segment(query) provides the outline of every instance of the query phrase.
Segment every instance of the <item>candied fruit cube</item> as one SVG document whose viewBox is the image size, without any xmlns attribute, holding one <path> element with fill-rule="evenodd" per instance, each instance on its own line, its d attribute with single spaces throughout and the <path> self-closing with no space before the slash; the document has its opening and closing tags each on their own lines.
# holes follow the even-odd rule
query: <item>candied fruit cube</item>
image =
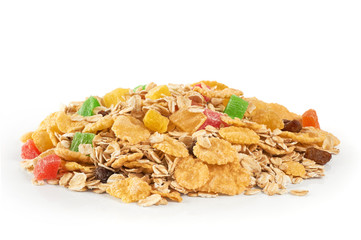
<svg viewBox="0 0 361 240">
<path fill-rule="evenodd" d="M 41 153 L 36 146 L 33 140 L 31 139 L 30 139 L 26 141 L 27 142 L 23 144 L 21 150 L 21 158 L 24 159 L 32 159 L 36 157 Z"/>
<path fill-rule="evenodd" d="M 218 129 L 223 125 L 224 126 L 229 126 L 221 120 L 222 113 L 216 112 L 209 109 L 205 109 L 203 113 L 207 118 L 206 120 L 198 130 L 206 129 L 204 128 L 209 125 L 210 125 Z"/>
<path fill-rule="evenodd" d="M 249 103 L 241 98 L 235 95 L 232 95 L 229 100 L 227 105 L 224 111 L 227 115 L 234 119 L 236 117 L 240 119 L 242 119 L 247 109 Z"/>
<path fill-rule="evenodd" d="M 149 109 L 151 110 L 148 110 L 143 119 L 144 125 L 149 129 L 156 132 L 163 133 L 167 131 L 169 120 L 168 118 L 163 116 L 157 111 L 153 109 Z"/>
<path fill-rule="evenodd" d="M 139 85 L 133 89 L 133 92 L 137 92 L 138 89 L 145 90 L 145 89 L 147 85 Z"/>
<path fill-rule="evenodd" d="M 85 100 L 84 102 L 80 108 L 77 113 L 82 116 L 90 116 L 94 115 L 93 111 L 95 107 L 101 106 L 100 105 L 100 104 L 96 98 L 92 96 Z"/>
<path fill-rule="evenodd" d="M 35 165 L 33 173 L 36 180 L 41 180 L 48 179 L 46 180 L 54 179 L 57 177 L 57 173 L 60 165 L 61 165 L 61 158 L 54 154 L 50 154 L 52 155 L 45 156 L 45 157 L 38 160 L 36 165 Z"/>
<path fill-rule="evenodd" d="M 118 102 L 122 101 L 123 102 L 127 100 L 127 96 L 129 95 L 129 89 L 118 88 L 106 94 L 103 98 L 104 104 L 106 107 L 110 107 L 113 105 L 115 106 Z"/>
<path fill-rule="evenodd" d="M 167 85 L 160 85 L 155 87 L 150 90 L 149 91 L 145 96 L 147 98 L 154 100 L 161 98 L 163 98 L 165 96 L 170 96 L 171 94 Z"/>
<path fill-rule="evenodd" d="M 316 111 L 313 109 L 308 109 L 302 116 L 302 126 L 305 127 L 311 126 L 316 128 L 320 129 L 320 126 L 318 121 L 318 117 Z"/>
<path fill-rule="evenodd" d="M 207 117 L 206 115 L 205 115 L 201 112 L 192 112 L 185 108 L 183 108 L 173 113 L 169 118 L 169 120 L 177 127 L 181 130 L 186 132 L 190 132 L 191 133 L 197 131 L 202 124 L 206 121 Z"/>
<path fill-rule="evenodd" d="M 79 145 L 82 144 L 92 144 L 93 139 L 95 136 L 95 134 L 91 133 L 84 133 L 76 132 L 71 143 L 70 150 L 73 151 L 78 152 L 79 150 Z"/>
</svg>

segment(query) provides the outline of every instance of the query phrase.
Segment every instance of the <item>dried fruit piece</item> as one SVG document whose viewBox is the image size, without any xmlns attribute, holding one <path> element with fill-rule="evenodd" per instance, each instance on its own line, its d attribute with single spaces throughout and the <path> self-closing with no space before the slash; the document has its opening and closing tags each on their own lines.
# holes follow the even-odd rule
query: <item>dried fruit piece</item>
<svg viewBox="0 0 361 240">
<path fill-rule="evenodd" d="M 86 99 L 80 108 L 77 113 L 82 116 L 90 116 L 94 115 L 93 111 L 95 107 L 101 106 L 100 105 L 100 104 L 96 98 L 92 96 L 91 96 L 87 99 Z"/>
<path fill-rule="evenodd" d="M 46 129 L 43 129 L 39 128 L 32 134 L 32 138 L 37 148 L 40 152 L 43 152 L 54 147 L 54 145 Z"/>
<path fill-rule="evenodd" d="M 309 126 L 314 127 L 319 129 L 320 127 L 318 120 L 318 117 L 316 111 L 313 109 L 308 109 L 302 116 L 302 124 L 304 127 L 308 127 Z"/>
<path fill-rule="evenodd" d="M 108 108 L 112 106 L 112 105 L 115 106 L 119 101 L 124 102 L 126 101 L 128 96 L 129 96 L 129 89 L 118 88 L 104 95 L 103 99 L 104 105 L 105 106 Z"/>
<path fill-rule="evenodd" d="M 151 192 L 151 188 L 148 183 L 144 181 L 137 177 L 130 177 L 123 180 L 116 181 L 110 184 L 108 188 L 107 187 L 106 192 L 112 196 L 119 198 L 124 202 L 126 203 L 135 202 L 145 198 L 149 196 Z"/>
<path fill-rule="evenodd" d="M 201 187 L 196 190 L 202 192 L 215 193 L 219 193 L 229 195 L 236 195 L 242 193 L 250 183 L 251 179 L 249 173 L 245 169 L 240 166 L 239 162 L 234 163 L 230 163 L 223 165 L 208 165 L 209 173 L 209 178 L 208 182 Z"/>
<path fill-rule="evenodd" d="M 146 127 L 152 131 L 162 133 L 166 132 L 168 128 L 169 119 L 168 118 L 163 116 L 157 111 L 153 109 L 149 109 L 151 110 L 148 110 L 143 119 L 143 122 Z"/>
<path fill-rule="evenodd" d="M 206 120 L 201 126 L 198 130 L 206 129 L 204 128 L 209 125 L 210 125 L 218 129 L 222 126 L 226 126 L 228 125 L 221 120 L 221 116 L 223 116 L 223 114 L 218 112 L 213 111 L 209 109 L 205 109 L 203 112 L 203 113 L 207 118 Z"/>
<path fill-rule="evenodd" d="M 176 166 L 174 174 L 176 180 L 179 184 L 181 186 L 187 189 L 193 190 L 198 188 L 202 186 L 208 181 L 209 177 L 209 173 L 208 166 L 204 163 L 191 157 L 188 157 L 180 159 Z"/>
<path fill-rule="evenodd" d="M 84 133 L 76 132 L 71 143 L 70 150 L 72 151 L 79 152 L 79 145 L 82 144 L 92 144 L 93 139 L 95 136 L 95 134 L 89 133 Z"/>
<path fill-rule="evenodd" d="M 103 183 L 106 183 L 109 177 L 114 174 L 114 172 L 103 167 L 98 166 L 95 170 L 95 178 L 99 180 Z"/>
<path fill-rule="evenodd" d="M 162 136 L 164 136 L 164 140 L 162 142 L 158 142 L 152 145 L 154 148 L 159 150 L 167 154 L 177 157 L 186 157 L 189 155 L 188 150 L 185 145 L 185 144 L 172 138 L 165 135 Z"/>
<path fill-rule="evenodd" d="M 170 96 L 171 94 L 167 85 L 160 85 L 155 87 L 150 90 L 149 91 L 145 96 L 147 98 L 154 100 L 165 97 L 166 96 Z"/>
<path fill-rule="evenodd" d="M 259 141 L 260 137 L 253 130 L 246 128 L 230 126 L 230 127 L 221 128 L 219 132 L 222 138 L 234 144 L 257 144 Z"/>
<path fill-rule="evenodd" d="M 284 168 L 285 166 L 285 170 L 284 170 L 287 175 L 295 176 L 304 177 L 306 173 L 305 167 L 301 164 L 299 162 L 289 161 L 290 162 L 285 162 L 281 165 L 286 165 L 281 167 Z"/>
<path fill-rule="evenodd" d="M 221 139 L 215 138 L 209 138 L 209 139 L 211 143 L 211 147 L 209 148 L 205 148 L 203 147 L 197 142 L 193 149 L 193 151 L 194 155 L 198 157 L 200 160 L 209 164 L 215 164 L 219 165 L 226 164 L 232 162 L 237 162 L 238 160 L 237 152 L 236 151 L 229 142 Z"/>
<path fill-rule="evenodd" d="M 327 152 L 313 147 L 309 147 L 308 149 L 307 147 L 304 157 L 312 160 L 316 162 L 317 164 L 324 165 L 331 160 L 332 156 L 331 154 Z"/>
<path fill-rule="evenodd" d="M 38 150 L 33 140 L 31 139 L 30 139 L 26 141 L 27 142 L 23 144 L 21 150 L 21 158 L 24 159 L 33 159 L 38 156 L 39 156 L 41 152 Z"/>
<path fill-rule="evenodd" d="M 147 140 L 150 136 L 150 132 L 146 129 L 143 123 L 139 120 L 131 116 L 126 116 L 122 115 L 117 117 L 113 124 L 112 129 L 118 138 L 119 138 L 124 141 L 127 141 L 132 144 L 136 144 L 143 141 Z"/>
<path fill-rule="evenodd" d="M 54 154 L 50 154 L 52 155 L 45 156 L 45 157 L 38 160 L 36 165 L 35 165 L 33 173 L 36 180 L 43 180 L 48 179 L 46 180 L 52 179 L 56 179 L 58 170 L 61 163 L 61 159 L 56 155 Z"/>
<path fill-rule="evenodd" d="M 295 119 L 291 121 L 292 120 L 287 120 L 285 119 L 283 120 L 284 124 L 284 129 L 283 127 L 282 131 L 297 132 L 300 132 L 302 130 L 302 126 L 301 122 Z"/>
<path fill-rule="evenodd" d="M 192 112 L 185 108 L 183 108 L 173 113 L 169 118 L 169 120 L 181 130 L 183 131 L 192 133 L 198 130 L 206 120 L 208 118 L 203 113 L 199 112 Z"/>
<path fill-rule="evenodd" d="M 232 118 L 238 117 L 236 118 L 242 119 L 246 111 L 248 106 L 248 102 L 239 97 L 235 95 L 232 95 L 229 100 L 224 112 L 225 113 Z"/>
<path fill-rule="evenodd" d="M 140 85 L 136 86 L 133 90 L 133 92 L 136 92 L 140 90 L 145 90 L 145 89 L 147 85 Z"/>
</svg>

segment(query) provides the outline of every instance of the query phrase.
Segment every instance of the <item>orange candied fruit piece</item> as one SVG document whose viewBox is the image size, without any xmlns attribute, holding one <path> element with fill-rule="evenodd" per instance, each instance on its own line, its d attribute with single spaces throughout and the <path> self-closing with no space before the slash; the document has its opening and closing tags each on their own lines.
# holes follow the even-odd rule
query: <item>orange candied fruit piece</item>
<svg viewBox="0 0 361 240">
<path fill-rule="evenodd" d="M 318 117 L 316 111 L 313 109 L 308 109 L 302 116 L 302 126 L 305 127 L 311 126 L 316 128 L 320 129 L 320 125 L 318 121 Z"/>
</svg>

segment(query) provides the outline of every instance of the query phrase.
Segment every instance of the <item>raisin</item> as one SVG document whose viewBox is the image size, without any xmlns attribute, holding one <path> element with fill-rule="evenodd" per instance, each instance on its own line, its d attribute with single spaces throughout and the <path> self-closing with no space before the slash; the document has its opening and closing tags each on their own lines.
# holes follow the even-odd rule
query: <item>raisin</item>
<svg viewBox="0 0 361 240">
<path fill-rule="evenodd" d="M 103 117 L 109 114 L 109 112 L 107 111 L 102 110 L 98 112 L 99 115 L 100 113 Z"/>
<path fill-rule="evenodd" d="M 331 154 L 327 152 L 313 147 L 308 147 L 310 148 L 307 148 L 306 152 L 304 156 L 304 157 L 312 160 L 316 162 L 317 164 L 324 165 L 328 162 L 329 162 L 332 156 Z"/>
<path fill-rule="evenodd" d="M 114 172 L 103 167 L 99 167 L 99 165 L 95 170 L 95 175 L 96 179 L 100 180 L 102 183 L 106 183 L 108 179 Z"/>
<path fill-rule="evenodd" d="M 282 129 L 283 131 L 296 132 L 300 132 L 302 129 L 302 125 L 300 121 L 296 120 L 292 120 L 292 121 L 284 119 L 283 121 L 284 123 L 284 128 Z"/>
<path fill-rule="evenodd" d="M 195 157 L 196 157 L 194 154 L 193 149 L 197 142 L 196 140 L 192 142 L 192 143 L 188 148 L 188 150 L 189 154 Z"/>
</svg>

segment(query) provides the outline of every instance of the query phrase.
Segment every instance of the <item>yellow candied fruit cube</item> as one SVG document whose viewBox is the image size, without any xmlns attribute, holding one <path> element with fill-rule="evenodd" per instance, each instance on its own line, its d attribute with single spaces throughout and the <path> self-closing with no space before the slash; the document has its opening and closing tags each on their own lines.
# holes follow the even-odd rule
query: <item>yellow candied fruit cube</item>
<svg viewBox="0 0 361 240">
<path fill-rule="evenodd" d="M 165 96 L 170 96 L 171 94 L 167 85 L 161 85 L 153 88 L 147 93 L 145 97 L 150 99 L 155 100 L 161 98 Z"/>
<path fill-rule="evenodd" d="M 143 119 L 143 122 L 146 127 L 150 130 L 161 133 L 163 133 L 167 131 L 169 120 L 168 118 L 163 116 L 157 111 L 153 109 L 149 109 L 151 110 L 148 110 Z"/>
<path fill-rule="evenodd" d="M 124 102 L 128 98 L 126 98 L 129 94 L 129 89 L 118 88 L 104 95 L 103 99 L 105 107 L 110 107 L 111 105 L 115 105 L 120 101 Z"/>
</svg>

